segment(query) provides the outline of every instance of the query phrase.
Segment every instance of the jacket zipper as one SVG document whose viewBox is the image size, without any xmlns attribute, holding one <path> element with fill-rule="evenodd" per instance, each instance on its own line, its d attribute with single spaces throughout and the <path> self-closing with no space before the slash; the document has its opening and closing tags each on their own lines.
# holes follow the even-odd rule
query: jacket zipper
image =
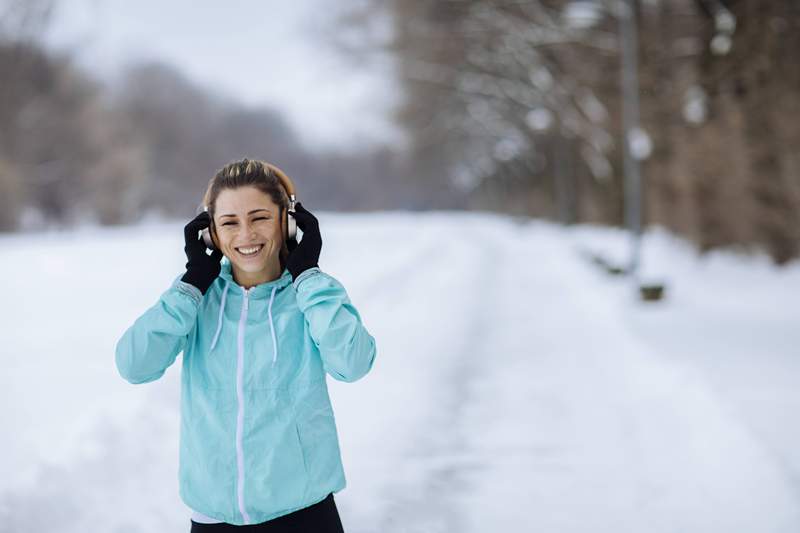
<svg viewBox="0 0 800 533">
<path fill-rule="evenodd" d="M 238 405 L 236 440 L 237 464 L 238 469 L 237 490 L 239 510 L 242 515 L 245 524 L 250 524 L 250 518 L 245 509 L 244 500 L 244 468 L 243 437 L 244 413 L 243 380 L 244 354 L 244 340 L 245 328 L 247 319 L 249 290 L 243 288 L 244 296 L 242 310 L 239 322 L 237 344 L 237 378 L 236 385 Z"/>
</svg>

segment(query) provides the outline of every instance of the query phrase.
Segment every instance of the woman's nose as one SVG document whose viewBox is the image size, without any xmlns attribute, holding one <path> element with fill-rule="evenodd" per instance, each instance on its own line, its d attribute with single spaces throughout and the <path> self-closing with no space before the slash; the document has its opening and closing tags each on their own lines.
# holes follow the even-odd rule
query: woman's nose
<svg viewBox="0 0 800 533">
<path fill-rule="evenodd" d="M 254 237 L 256 234 L 255 227 L 250 225 L 246 225 L 242 226 L 243 234 L 249 237 Z"/>
</svg>

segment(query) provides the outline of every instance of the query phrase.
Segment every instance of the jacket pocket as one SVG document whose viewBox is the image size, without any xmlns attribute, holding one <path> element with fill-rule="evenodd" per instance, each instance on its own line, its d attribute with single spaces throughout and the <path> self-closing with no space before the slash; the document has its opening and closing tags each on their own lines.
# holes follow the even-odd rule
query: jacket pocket
<svg viewBox="0 0 800 533">
<path fill-rule="evenodd" d="M 303 444 L 303 440 L 300 433 L 299 425 L 295 422 L 295 431 L 297 438 L 298 445 L 300 450 L 300 454 L 302 459 L 303 470 L 307 478 L 309 474 L 308 466 L 308 462 L 306 454 L 306 449 Z"/>
<path fill-rule="evenodd" d="M 341 474 L 342 466 L 334 415 L 327 394 L 325 385 L 313 386 L 304 401 L 296 407 L 298 434 L 304 457 L 304 464 L 310 480 L 310 486 L 317 490 L 321 487 L 331 486 Z"/>
</svg>

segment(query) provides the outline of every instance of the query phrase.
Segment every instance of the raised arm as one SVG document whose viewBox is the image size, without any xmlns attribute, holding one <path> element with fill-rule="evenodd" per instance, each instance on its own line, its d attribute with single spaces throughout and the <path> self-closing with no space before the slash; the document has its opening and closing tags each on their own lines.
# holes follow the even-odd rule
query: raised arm
<svg viewBox="0 0 800 533">
<path fill-rule="evenodd" d="M 150 308 L 133 323 L 124 333 L 116 345 L 115 361 L 118 371 L 124 379 L 133 384 L 147 383 L 159 379 L 174 361 L 179 353 L 185 349 L 188 336 L 195 324 L 202 294 L 198 288 L 177 278 L 170 288 L 162 294 L 157 303 Z"/>
<path fill-rule="evenodd" d="M 338 280 L 315 267 L 302 272 L 294 282 L 299 307 L 304 314 L 312 338 L 319 349 L 325 371 L 338 380 L 348 382 L 356 381 L 368 373 L 372 366 L 376 355 L 376 347 L 374 339 L 365 328 L 358 312 L 351 302 L 344 288 Z"/>
<path fill-rule="evenodd" d="M 215 250 L 209 255 L 199 233 L 211 224 L 208 212 L 202 212 L 184 226 L 185 250 L 187 258 L 186 271 L 180 279 L 176 279 L 168 290 L 163 293 L 158 302 L 137 319 L 125 332 L 117 344 L 115 359 L 118 370 L 122 377 L 133 384 L 145 383 L 159 379 L 185 347 L 190 332 L 195 324 L 199 306 L 205 293 L 220 271 L 221 251 Z"/>
</svg>

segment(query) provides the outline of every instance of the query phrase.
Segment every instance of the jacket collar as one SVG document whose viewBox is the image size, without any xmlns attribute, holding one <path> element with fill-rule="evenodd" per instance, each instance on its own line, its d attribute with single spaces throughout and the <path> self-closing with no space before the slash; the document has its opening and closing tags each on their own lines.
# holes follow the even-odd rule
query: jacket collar
<svg viewBox="0 0 800 533">
<path fill-rule="evenodd" d="M 265 298 L 271 293 L 273 288 L 277 288 L 279 290 L 292 283 L 292 277 L 288 269 L 284 269 L 280 277 L 274 280 L 263 283 L 252 287 L 249 291 L 250 298 Z M 232 265 L 227 257 L 223 256 L 221 263 L 221 270 L 219 275 L 224 281 L 223 283 L 228 285 L 228 289 L 235 289 L 235 292 L 242 294 L 243 288 L 234 279 L 232 273 Z"/>
</svg>

